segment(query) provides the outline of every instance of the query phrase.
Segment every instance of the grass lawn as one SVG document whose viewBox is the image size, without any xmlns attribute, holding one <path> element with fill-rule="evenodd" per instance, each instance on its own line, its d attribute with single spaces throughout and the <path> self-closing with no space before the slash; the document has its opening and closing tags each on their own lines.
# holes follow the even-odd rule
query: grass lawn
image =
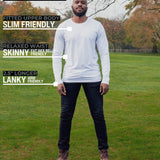
<svg viewBox="0 0 160 160">
<path fill-rule="evenodd" d="M 109 143 L 110 147 L 109 152 L 111 160 L 160 160 L 160 154 L 159 146 L 160 132 L 160 56 L 129 54 L 121 54 L 111 53 L 110 56 L 111 62 L 110 85 L 110 89 L 107 95 L 104 96 L 104 110 L 107 126 Z M 5 160 L 56 160 L 58 154 L 58 150 L 57 146 L 59 130 L 60 108 L 60 98 L 55 87 L 51 86 L 2 86 L 2 70 L 38 70 L 38 75 L 37 79 L 43 79 L 45 83 L 50 83 L 54 81 L 52 69 L 52 63 L 51 59 L 2 59 L 2 53 L 1 51 L 0 66 L 1 71 L 0 82 L 0 159 Z M 97 142 L 93 122 L 89 112 L 87 101 L 82 88 L 81 88 L 72 124 L 70 147 L 70 160 L 99 160 L 99 153 L 97 147 Z"/>
</svg>

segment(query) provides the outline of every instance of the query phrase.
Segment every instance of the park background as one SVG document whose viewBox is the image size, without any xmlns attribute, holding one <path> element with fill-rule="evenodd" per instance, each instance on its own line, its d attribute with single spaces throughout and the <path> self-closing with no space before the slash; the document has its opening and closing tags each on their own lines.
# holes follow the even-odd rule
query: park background
<svg viewBox="0 0 160 160">
<path fill-rule="evenodd" d="M 110 82 L 110 90 L 104 97 L 104 107 L 105 117 L 107 124 L 110 149 L 109 148 L 110 159 L 117 160 L 156 160 L 160 159 L 159 143 L 160 134 L 159 130 L 160 112 L 160 100 L 159 96 L 160 92 L 160 32 L 160 5 L 158 0 L 137 0 L 129 1 L 126 7 L 126 14 L 120 18 L 110 19 L 104 17 L 96 16 L 101 9 L 107 10 L 115 2 L 108 0 L 102 5 L 96 1 L 90 2 L 91 7 L 93 2 L 93 12 L 89 14 L 102 23 L 104 27 L 109 41 L 111 65 Z M 1 51 L 0 64 L 1 71 L 0 82 L 0 142 L 0 159 L 5 160 L 55 160 L 58 154 L 57 142 L 58 142 L 59 123 L 60 111 L 60 98 L 55 87 L 51 86 L 3 86 L 2 79 L 2 70 L 37 70 L 39 74 L 38 78 L 51 83 L 54 81 L 51 59 L 3 59 Z M 97 160 L 99 157 L 97 147 L 97 141 L 92 120 L 90 115 L 86 98 L 82 89 L 81 89 L 77 104 L 72 126 L 71 139 L 70 159 L 85 160 Z M 19 1 L 11 3 L 0 2 L 0 16 L 1 20 L 0 43 L 6 42 L 11 43 L 15 42 L 20 43 L 26 42 L 29 43 L 48 43 L 51 50 L 53 46 L 55 31 L 3 31 L 2 22 L 3 15 L 59 15 L 58 11 L 53 12 L 48 8 L 35 7 L 31 2 Z M 63 18 L 60 22 L 56 23 L 56 26 L 66 19 L 72 17 L 72 12 L 68 9 L 60 12 Z"/>
</svg>

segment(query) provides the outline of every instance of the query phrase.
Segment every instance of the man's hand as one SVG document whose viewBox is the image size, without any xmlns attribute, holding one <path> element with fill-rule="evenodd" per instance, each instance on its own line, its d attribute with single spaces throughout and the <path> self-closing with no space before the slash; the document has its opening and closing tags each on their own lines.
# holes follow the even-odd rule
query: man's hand
<svg viewBox="0 0 160 160">
<path fill-rule="evenodd" d="M 107 93 L 109 89 L 109 85 L 107 84 L 101 83 L 100 86 L 100 91 L 101 95 L 103 95 Z"/>
<path fill-rule="evenodd" d="M 59 84 L 58 83 L 57 90 L 58 91 L 60 95 L 66 95 L 66 91 L 65 87 L 63 83 Z"/>
</svg>

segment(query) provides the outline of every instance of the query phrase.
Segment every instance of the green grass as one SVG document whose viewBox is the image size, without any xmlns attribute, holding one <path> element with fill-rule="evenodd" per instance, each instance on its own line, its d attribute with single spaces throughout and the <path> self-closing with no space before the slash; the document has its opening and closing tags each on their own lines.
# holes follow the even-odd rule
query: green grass
<svg viewBox="0 0 160 160">
<path fill-rule="evenodd" d="M 160 119 L 160 56 L 141 55 L 133 54 L 111 54 L 110 55 L 111 62 L 110 85 L 110 89 L 107 95 L 104 96 L 104 110 L 107 126 L 109 143 L 110 147 L 109 151 L 111 160 L 156 160 L 160 159 L 159 143 L 160 135 L 159 123 Z M 0 155 L 0 159 L 5 160 L 56 160 L 58 153 L 57 142 L 58 142 L 60 111 L 60 98 L 55 87 L 51 86 L 2 86 L 2 70 L 38 70 L 38 75 L 37 79 L 43 79 L 45 83 L 50 83 L 54 81 L 52 69 L 52 63 L 51 59 L 3 59 L 1 54 L 0 65 L 1 70 L 0 83 Z M 89 112 L 87 101 L 82 88 L 81 88 L 72 124 L 70 147 L 70 160 L 98 160 L 99 156 L 96 137 L 93 122 Z"/>
</svg>

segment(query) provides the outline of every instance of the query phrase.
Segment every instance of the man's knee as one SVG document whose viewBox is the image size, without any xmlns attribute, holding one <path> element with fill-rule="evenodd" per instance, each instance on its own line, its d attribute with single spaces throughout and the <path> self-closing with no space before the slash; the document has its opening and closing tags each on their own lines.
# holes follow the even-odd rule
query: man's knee
<svg viewBox="0 0 160 160">
<path fill-rule="evenodd" d="M 62 111 L 61 114 L 61 119 L 66 121 L 71 120 L 72 120 L 73 114 L 73 112 L 69 111 Z"/>
<path fill-rule="evenodd" d="M 95 121 L 104 121 L 104 117 L 103 110 L 101 111 L 96 111 L 92 112 L 92 116 Z"/>
</svg>

